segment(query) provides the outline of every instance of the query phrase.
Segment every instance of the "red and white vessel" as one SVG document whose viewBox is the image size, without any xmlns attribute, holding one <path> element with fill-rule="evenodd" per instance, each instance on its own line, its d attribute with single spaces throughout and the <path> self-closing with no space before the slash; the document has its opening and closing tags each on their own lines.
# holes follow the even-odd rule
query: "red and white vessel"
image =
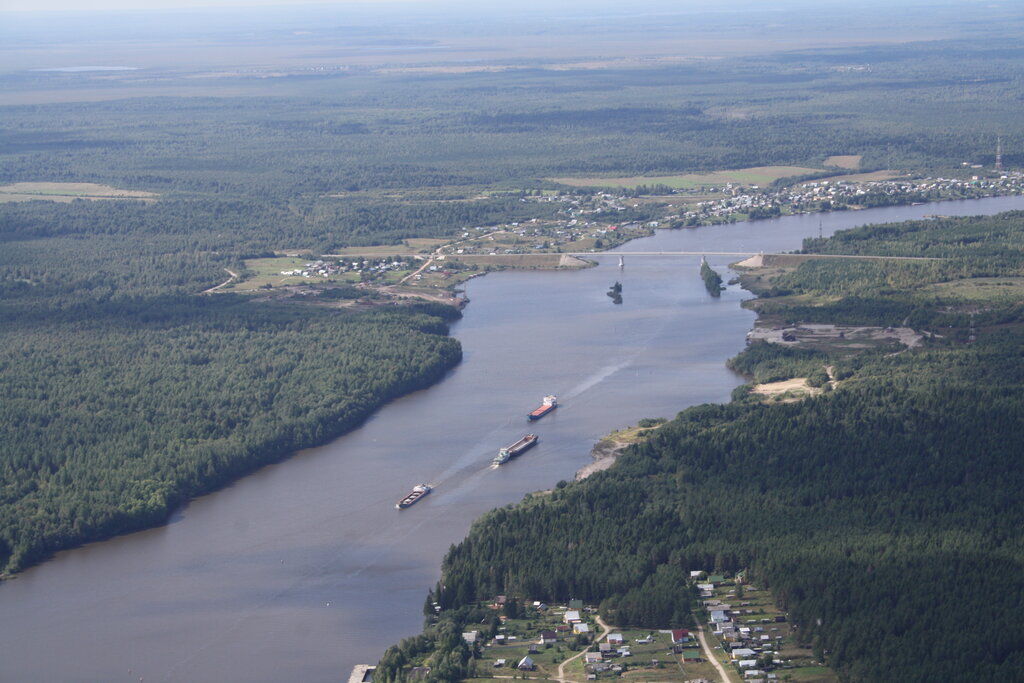
<svg viewBox="0 0 1024 683">
<path fill-rule="evenodd" d="M 528 420 L 537 420 L 543 417 L 552 411 L 557 407 L 557 398 L 553 395 L 549 395 L 544 397 L 542 405 L 533 411 L 528 416 Z"/>
</svg>

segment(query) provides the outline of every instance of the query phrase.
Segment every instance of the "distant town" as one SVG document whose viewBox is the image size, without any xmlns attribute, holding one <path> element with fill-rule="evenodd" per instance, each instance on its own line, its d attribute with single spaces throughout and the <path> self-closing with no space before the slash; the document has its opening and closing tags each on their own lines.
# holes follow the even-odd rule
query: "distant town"
<svg viewBox="0 0 1024 683">
<path fill-rule="evenodd" d="M 798 182 L 776 190 L 735 183 L 674 191 L 660 186 L 646 189 L 659 194 L 642 194 L 624 187 L 619 193 L 598 190 L 525 193 L 522 202 L 562 203 L 556 218 L 534 218 L 497 225 L 465 227 L 450 239 L 422 239 L 391 247 L 354 248 L 318 256 L 299 253 L 248 261 L 246 274 L 228 288 L 237 291 L 289 289 L 298 284 L 328 283 L 356 285 L 377 304 L 397 297 L 418 296 L 461 303 L 452 293 L 456 286 L 474 276 L 492 270 L 510 268 L 577 268 L 591 265 L 585 255 L 602 252 L 660 229 L 676 229 L 792 215 L 1020 194 L 1024 193 L 1024 172 L 986 173 L 969 167 L 957 177 L 888 178 L 838 177 Z"/>
</svg>

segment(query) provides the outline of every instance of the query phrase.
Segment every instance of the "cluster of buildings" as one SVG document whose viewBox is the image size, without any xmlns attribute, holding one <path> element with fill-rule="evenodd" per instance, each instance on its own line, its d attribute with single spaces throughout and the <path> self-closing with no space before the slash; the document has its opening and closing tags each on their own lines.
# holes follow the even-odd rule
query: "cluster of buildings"
<svg viewBox="0 0 1024 683">
<path fill-rule="evenodd" d="M 779 653 L 785 638 L 779 625 L 787 622 L 786 615 L 759 616 L 762 612 L 753 608 L 750 602 L 741 602 L 736 606 L 725 603 L 714 597 L 716 587 L 724 578 L 720 576 L 709 576 L 704 583 L 698 583 L 697 587 L 709 617 L 708 626 L 745 680 L 754 683 L 769 683 L 779 678 L 772 670 L 784 664 Z"/>
<path fill-rule="evenodd" d="M 303 267 L 279 272 L 283 276 L 289 276 L 309 278 L 318 277 L 328 278 L 334 276 L 347 273 L 354 273 L 359 274 L 366 273 L 374 275 L 396 270 L 406 270 L 410 268 L 410 264 L 406 261 L 390 257 L 388 258 L 369 260 L 357 258 L 350 261 L 340 260 L 335 262 L 320 260 L 305 263 Z"/>
<path fill-rule="evenodd" d="M 702 202 L 675 217 L 687 225 L 726 221 L 739 214 L 757 218 L 771 217 L 787 213 L 801 213 L 839 208 L 848 208 L 909 202 L 1016 194 L 1024 193 L 1024 174 L 1015 171 L 994 178 L 974 176 L 970 179 L 940 178 L 878 180 L 858 182 L 840 179 L 807 182 L 777 191 L 765 191 L 753 185 L 746 189 L 729 183 L 721 190 L 729 196 Z"/>
<path fill-rule="evenodd" d="M 521 223 L 515 222 L 499 227 L 524 239 L 521 248 L 489 249 L 471 243 L 464 246 L 456 253 L 523 253 L 540 250 L 590 237 L 600 240 L 615 232 L 648 231 L 663 225 L 692 226 L 733 221 L 740 217 L 758 219 L 783 215 L 875 206 L 905 204 L 946 199 L 959 199 L 1024 193 L 1024 172 L 1009 171 L 991 175 L 973 175 L 969 178 L 944 178 L 860 180 L 856 181 L 838 178 L 800 183 L 778 190 L 728 183 L 721 187 L 701 187 L 699 192 L 726 195 L 689 205 L 668 205 L 669 213 L 658 220 L 614 226 L 619 213 L 639 206 L 630 196 L 605 193 L 583 194 L 555 194 L 524 197 L 521 201 L 564 204 L 560 212 L 569 218 L 554 222 L 535 219 Z M 463 232 L 462 239 L 473 241 L 472 231 L 480 233 L 491 228 L 476 227 Z"/>
</svg>

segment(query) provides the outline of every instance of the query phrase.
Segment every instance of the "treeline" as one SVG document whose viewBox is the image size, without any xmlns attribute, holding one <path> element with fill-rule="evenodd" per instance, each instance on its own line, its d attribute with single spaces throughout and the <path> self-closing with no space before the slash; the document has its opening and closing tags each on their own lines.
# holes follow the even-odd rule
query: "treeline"
<svg viewBox="0 0 1024 683">
<path fill-rule="evenodd" d="M 708 293 L 715 297 L 719 297 L 723 288 L 721 275 L 711 268 L 707 261 L 702 259 L 700 269 L 700 274 Z"/>
<path fill-rule="evenodd" d="M 209 257 L 222 264 L 226 258 L 250 257 L 279 250 L 284 244 L 325 254 L 349 246 L 401 244 L 404 239 L 423 237 L 451 237 L 468 228 L 534 218 L 550 218 L 560 207 L 557 203 L 525 202 L 516 197 L 477 198 L 471 201 L 397 200 L 325 198 L 320 200 L 277 202 L 259 198 L 247 200 L 216 198 L 167 198 L 154 203 L 78 201 L 66 204 L 35 202 L 0 205 L 0 244 L 59 238 L 78 241 L 74 245 L 93 252 L 107 238 L 118 239 L 132 235 L 139 257 L 153 252 L 186 251 Z M 7 262 L 25 261 L 14 255 Z"/>
<path fill-rule="evenodd" d="M 942 217 L 891 224 L 871 225 L 840 232 L 828 239 L 810 238 L 804 240 L 803 249 L 808 253 L 919 257 L 962 260 L 972 276 L 977 277 L 992 274 L 1004 274 L 1024 267 L 1024 237 L 1018 227 L 1024 219 L 1024 212 L 1014 211 L 992 216 L 980 216 L 961 218 Z M 957 277 L 957 273 L 950 273 L 949 278 Z"/>
<path fill-rule="evenodd" d="M 970 314 L 955 294 L 936 289 L 933 284 L 996 276 L 1024 277 L 1024 233 L 1019 229 L 1024 220 L 1024 212 L 1009 212 L 993 216 L 927 219 L 896 224 L 870 225 L 838 233 L 830 239 L 812 238 L 804 239 L 804 253 L 913 257 L 923 260 L 849 259 L 812 259 L 775 278 L 753 305 L 760 312 L 783 316 L 789 322 L 827 322 L 850 325 L 910 326 L 919 329 L 964 328 L 972 315 L 981 326 L 1012 322 L 1019 313 L 1019 301 L 1010 293 L 993 296 L 1000 306 L 970 306 Z M 794 302 L 786 298 L 795 295 L 827 300 L 827 306 Z"/>
<path fill-rule="evenodd" d="M 551 601 L 578 598 L 601 604 L 602 613 L 616 624 L 661 629 L 678 622 L 689 571 L 747 572 L 754 582 L 770 587 L 795 624 L 799 638 L 850 681 L 1019 680 L 1024 667 L 1024 645 L 1015 627 L 1024 604 L 1024 511 L 1018 495 L 1024 481 L 1018 447 L 1024 432 L 1024 311 L 1010 302 L 985 302 L 997 324 L 979 325 L 974 342 L 948 328 L 915 350 L 838 355 L 756 344 L 732 362 L 733 367 L 761 379 L 795 377 L 834 362 L 840 387 L 820 397 L 793 403 L 746 402 L 692 407 L 624 453 L 612 469 L 484 516 L 445 558 L 437 600 L 446 611 L 501 594 Z M 991 220 L 991 228 L 1006 235 L 1004 253 L 990 243 L 995 262 L 1013 263 L 1014 246 L 1024 234 L 1023 217 L 1012 213 Z M 980 219 L 958 219 L 938 229 L 929 238 L 952 243 Z M 940 308 L 951 316 L 978 303 L 951 298 L 938 302 L 923 296 L 913 303 L 923 309 Z M 847 269 L 813 270 L 818 287 L 841 293 Z M 919 287 L 949 274 L 926 265 L 918 271 Z M 890 237 L 893 248 L 912 252 L 913 225 L 907 225 L 907 238 Z M 819 247 L 834 251 L 852 235 L 842 233 Z M 841 298 L 817 306 L 823 316 L 844 306 Z M 972 246 L 964 244 L 947 252 L 951 259 Z M 973 276 L 970 259 L 958 264 Z M 876 288 L 874 302 L 889 298 Z M 981 258 L 977 272 L 990 272 Z"/>
<path fill-rule="evenodd" d="M 357 315 L 337 310 L 294 305 L 253 304 L 231 296 L 156 298 L 9 314 L 0 328 L 0 368 L 3 374 L 4 399 L 0 408 L 0 571 L 15 571 L 71 545 L 163 522 L 176 505 L 304 447 L 322 443 L 352 428 L 388 400 L 436 381 L 461 358 L 459 343 L 447 336 L 446 321 L 455 311 L 444 306 L 394 307 Z"/>
</svg>

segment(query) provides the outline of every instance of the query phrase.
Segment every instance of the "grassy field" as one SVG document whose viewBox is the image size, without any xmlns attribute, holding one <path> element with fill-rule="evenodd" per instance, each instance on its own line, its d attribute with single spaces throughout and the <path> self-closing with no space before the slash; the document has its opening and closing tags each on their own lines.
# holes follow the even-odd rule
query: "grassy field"
<svg viewBox="0 0 1024 683">
<path fill-rule="evenodd" d="M 833 166 L 841 168 L 854 170 L 860 168 L 862 157 L 861 155 L 835 155 L 827 158 L 824 162 L 824 166 Z"/>
<path fill-rule="evenodd" d="M 281 271 L 301 269 L 309 260 L 301 257 L 279 257 L 277 258 L 265 258 L 246 260 L 245 264 L 250 275 L 241 281 L 228 286 L 224 290 L 245 291 L 250 291 L 263 288 L 267 285 L 275 286 L 296 285 L 308 282 L 310 280 L 301 276 L 281 276 Z"/>
<path fill-rule="evenodd" d="M 842 181 L 854 183 L 887 180 L 906 176 L 902 172 L 890 170 L 881 170 L 865 173 L 838 175 L 819 179 L 814 182 L 838 181 Z"/>
<path fill-rule="evenodd" d="M 272 257 L 246 260 L 247 274 L 242 280 L 224 288 L 224 291 L 248 292 L 263 289 L 308 284 L 343 283 L 354 284 L 363 280 L 363 274 L 356 272 L 335 273 L 328 276 L 313 275 L 309 277 L 301 275 L 283 275 L 282 272 L 303 270 L 310 259 L 303 257 Z M 412 271 L 406 269 L 387 271 L 372 278 L 373 283 L 379 285 L 392 285 Z M 414 266 L 418 267 L 418 262 L 413 261 Z"/>
<path fill-rule="evenodd" d="M 155 193 L 120 189 L 109 186 L 91 183 L 27 182 L 20 182 L 0 187 L 0 202 L 28 201 L 41 199 L 62 202 L 68 202 L 78 199 L 100 200 L 121 199 L 151 200 L 159 196 Z"/>
<path fill-rule="evenodd" d="M 720 186 L 728 183 L 748 185 L 765 185 L 780 178 L 810 174 L 822 170 L 818 169 L 790 166 L 767 166 L 741 169 L 720 171 L 704 174 L 692 174 L 665 176 L 644 176 L 618 177 L 550 178 L 554 182 L 579 187 L 617 187 L 634 188 L 641 185 L 652 185 L 659 184 L 678 189 L 692 189 L 711 186 Z"/>
<path fill-rule="evenodd" d="M 429 253 L 441 245 L 447 244 L 450 240 L 427 238 L 415 238 L 405 240 L 403 245 L 364 246 L 339 249 L 336 253 L 324 254 L 325 257 L 354 256 L 376 256 L 381 257 L 411 253 Z"/>
<path fill-rule="evenodd" d="M 922 294 L 943 297 L 950 297 L 972 301 L 993 301 L 1020 300 L 1024 299 L 1024 278 L 1012 277 L 984 277 L 933 284 L 921 289 Z"/>
</svg>

